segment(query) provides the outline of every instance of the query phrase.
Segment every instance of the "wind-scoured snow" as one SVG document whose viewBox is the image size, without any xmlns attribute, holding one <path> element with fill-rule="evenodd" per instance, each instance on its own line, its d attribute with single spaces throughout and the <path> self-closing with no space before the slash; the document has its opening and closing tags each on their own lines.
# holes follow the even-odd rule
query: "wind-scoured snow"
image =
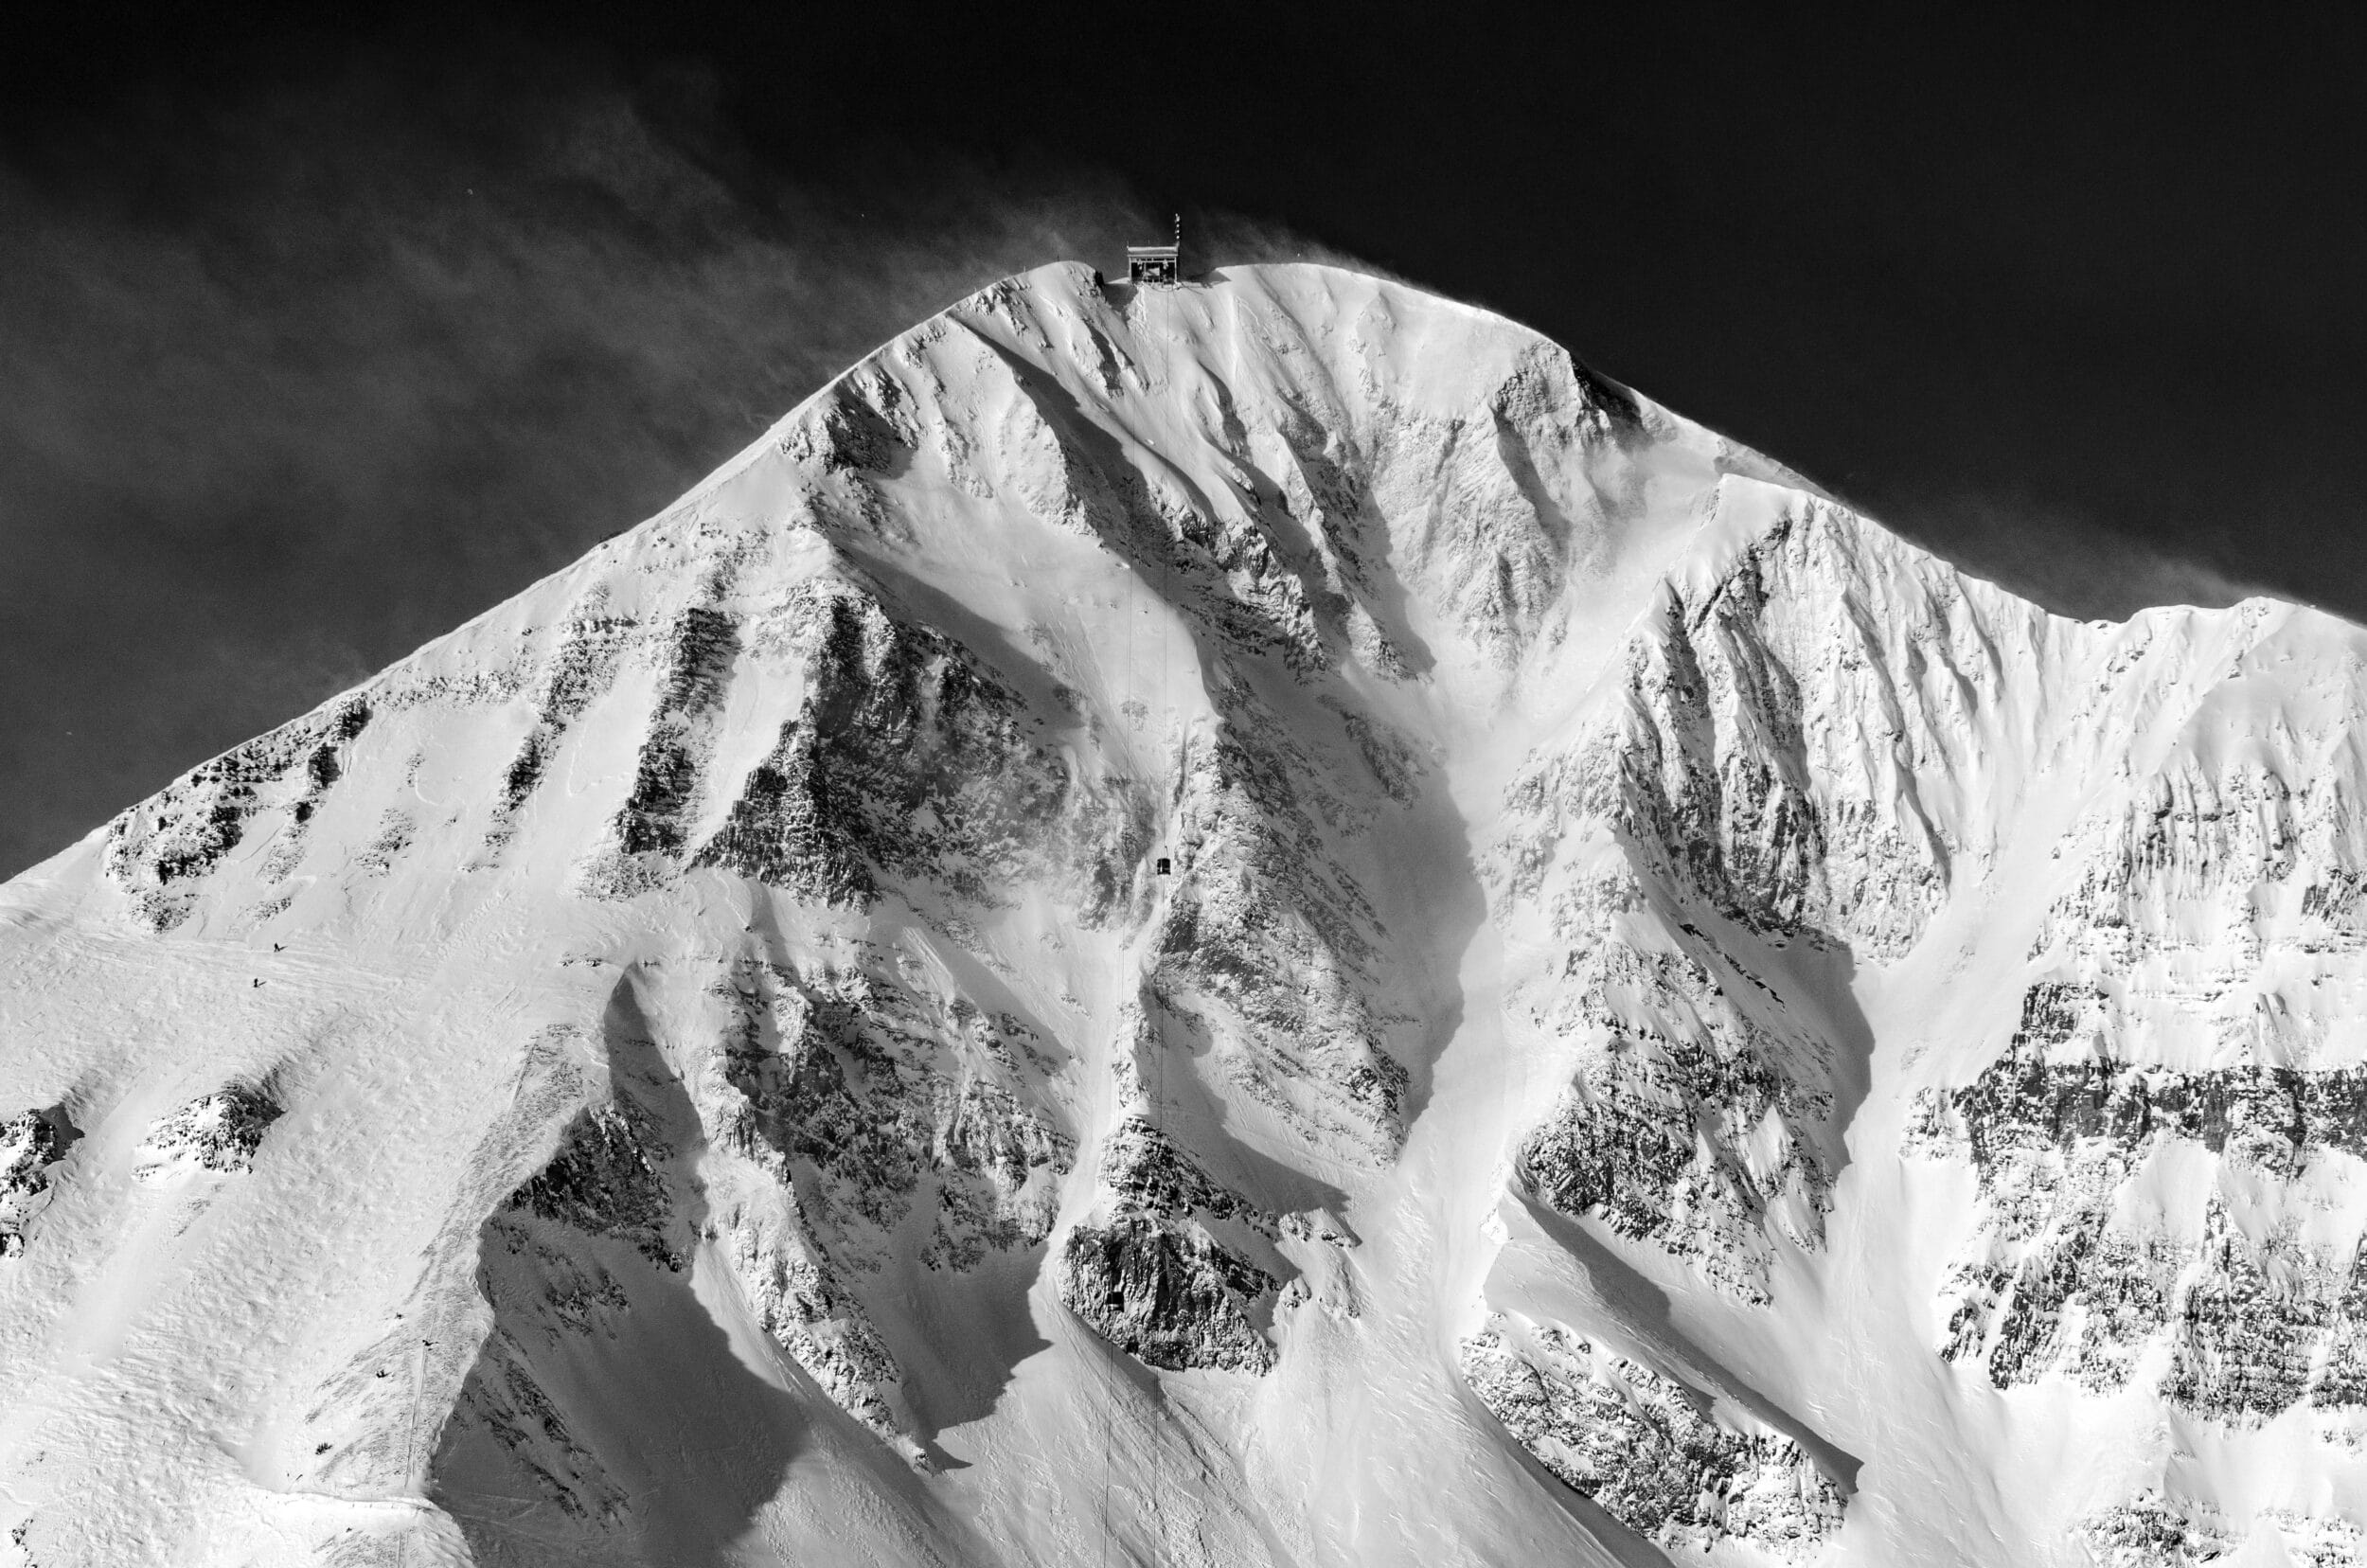
<svg viewBox="0 0 2367 1568">
<path fill-rule="evenodd" d="M 2270 601 L 2074 624 L 1959 575 L 1772 464 L 1614 385 L 1517 324 L 1401 286 L 1320 266 L 1247 267 L 1137 292 L 1064 264 L 998 283 L 880 348 L 662 515 L 311 714 L 210 761 L 0 893 L 0 1561 L 34 1564 L 769 1564 L 1188 1565 L 2367 1563 L 2367 633 Z"/>
</svg>

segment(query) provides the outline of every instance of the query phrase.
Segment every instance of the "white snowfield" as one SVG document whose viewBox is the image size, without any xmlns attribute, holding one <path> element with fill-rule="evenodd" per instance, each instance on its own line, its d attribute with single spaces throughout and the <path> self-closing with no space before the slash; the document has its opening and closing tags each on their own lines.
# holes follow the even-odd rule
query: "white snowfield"
<svg viewBox="0 0 2367 1568">
<path fill-rule="evenodd" d="M 209 763 L 0 891 L 0 1562 L 61 1565 L 792 1565 L 2309 1564 L 2367 1563 L 2367 790 L 2366 633 L 2283 603 L 2067 623 L 1911 548 L 1777 466 L 1595 377 L 1524 328 L 1401 286 L 1319 266 L 1245 267 L 1136 294 L 1063 263 L 989 287 L 866 358 L 665 513 L 314 712 Z"/>
</svg>

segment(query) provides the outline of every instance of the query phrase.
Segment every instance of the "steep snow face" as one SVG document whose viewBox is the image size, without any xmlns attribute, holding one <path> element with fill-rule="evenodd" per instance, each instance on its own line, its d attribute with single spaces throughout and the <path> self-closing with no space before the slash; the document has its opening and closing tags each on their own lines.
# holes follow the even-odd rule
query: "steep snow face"
<svg viewBox="0 0 2367 1568">
<path fill-rule="evenodd" d="M 991 287 L 872 354 L 664 514 L 330 704 L 200 768 L 0 893 L 0 1561 L 122 1563 L 1871 1564 L 2367 1561 L 2367 919 L 2361 633 L 2272 603 L 2073 625 L 1955 574 L 1768 462 L 1604 382 L 1517 325 L 1397 286 L 1322 267 L 1252 267 L 1138 294 L 1059 265 Z"/>
</svg>

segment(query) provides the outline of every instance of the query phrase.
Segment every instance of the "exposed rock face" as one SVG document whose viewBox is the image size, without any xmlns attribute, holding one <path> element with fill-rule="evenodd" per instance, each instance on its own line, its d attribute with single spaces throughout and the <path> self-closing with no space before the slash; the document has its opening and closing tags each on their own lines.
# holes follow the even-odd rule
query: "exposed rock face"
<svg viewBox="0 0 2367 1568">
<path fill-rule="evenodd" d="M 2264 1536 L 2276 1541 L 2287 1561 L 2321 1568 L 2347 1568 L 2367 1560 L 2367 1531 L 2353 1523 L 2291 1508 L 2265 1509 L 2250 1530 L 2234 1524 L 2209 1504 L 2148 1489 L 2126 1503 L 2097 1512 L 2080 1523 L 2078 1538 L 2096 1562 L 2113 1568 L 2184 1568 L 2204 1563 L 2232 1561 L 2251 1539 Z"/>
<path fill-rule="evenodd" d="M 865 358 L 667 512 L 320 709 L 204 765 L 0 895 L 0 1105 L 44 1108 L 0 1123 L 0 1523 L 31 1561 L 123 1564 L 855 1562 L 1065 1568 L 1107 1560 L 1318 1568 L 1698 1559 L 1719 1567 L 2357 1561 L 2367 1431 L 2367 633 L 2267 602 L 2077 626 L 1959 576 L 1775 466 L 1590 374 L 1564 350 L 1487 314 L 1326 267 L 1238 267 L 1177 289 L 1106 290 L 1071 265 L 989 287 Z"/>
<path fill-rule="evenodd" d="M 1272 1366 L 1272 1347 L 1251 1315 L 1260 1297 L 1271 1298 L 1276 1280 L 1224 1247 L 1194 1221 L 1166 1225 L 1148 1216 L 1124 1213 L 1106 1225 L 1080 1225 L 1071 1230 L 1063 1245 L 1059 1288 L 1064 1300 L 1116 1346 L 1154 1366 L 1177 1370 L 1197 1366 L 1263 1374 Z"/>
<path fill-rule="evenodd" d="M 2180 1568 L 2222 1559 L 2237 1541 L 2215 1509 L 2147 1490 L 2128 1502 L 2101 1511 L 2082 1522 L 2080 1536 L 2095 1560 L 2111 1568 Z"/>
<path fill-rule="evenodd" d="M 186 1104 L 156 1123 L 136 1148 L 134 1172 L 143 1180 L 159 1181 L 183 1172 L 201 1171 L 233 1173 L 248 1170 L 270 1125 L 281 1115 L 283 1109 L 260 1090 L 236 1085 Z"/>
<path fill-rule="evenodd" d="M 1184 1150 L 1137 1115 L 1115 1128 L 1103 1149 L 1100 1177 L 1109 1211 L 1105 1220 L 1075 1225 L 1063 1243 L 1058 1285 L 1061 1300 L 1113 1345 L 1155 1366 L 1177 1370 L 1194 1366 L 1264 1374 L 1273 1365 L 1273 1348 L 1260 1323 L 1270 1319 L 1278 1280 L 1211 1232 L 1211 1223 L 1273 1240 L 1278 1222 L 1215 1181 Z"/>
<path fill-rule="evenodd" d="M 2256 1424 L 2305 1399 L 2329 1407 L 2358 1404 L 2347 1350 L 2367 1289 L 2357 1266 L 2285 1232 L 2249 1238 L 2232 1225 L 2224 1202 L 2210 1202 L 2192 1238 L 2116 1223 L 2117 1199 L 2151 1158 L 2190 1143 L 2225 1165 L 2273 1182 L 2291 1182 L 2328 1154 L 2367 1155 L 2367 1070 L 2243 1066 L 2187 1073 L 2085 1053 L 2107 1048 L 2120 1009 L 2096 989 L 2042 981 L 2025 995 L 2021 1022 L 2005 1052 L 1972 1084 L 1948 1094 L 1925 1090 L 1914 1132 L 1921 1149 L 1971 1161 L 1989 1209 L 1987 1250 L 1956 1266 L 1945 1354 L 1980 1363 L 1999 1387 L 2032 1381 L 2059 1367 L 2099 1393 L 2121 1387 L 2148 1342 L 2166 1333 L 2172 1352 L 2160 1387 L 2174 1403 L 2227 1421 Z"/>
<path fill-rule="evenodd" d="M 737 622 L 727 615 L 695 605 L 684 611 L 668 633 L 659 694 L 640 747 L 632 787 L 614 822 L 619 846 L 625 854 L 660 853 L 678 856 L 684 848 L 683 817 L 696 798 L 739 649 Z"/>
<path fill-rule="evenodd" d="M 996 1256 L 1039 1246 L 1052 1228 L 1059 1182 L 1071 1167 L 1074 1142 L 1046 1100 L 1045 1060 L 1023 1022 L 983 1012 L 968 996 L 915 989 L 908 957 L 864 943 L 846 954 L 854 962 L 807 974 L 745 959 L 721 973 L 705 997 L 722 1007 L 712 1047 L 721 1081 L 699 1107 L 713 1138 L 743 1165 L 719 1219 L 732 1266 L 765 1332 L 866 1424 L 890 1436 L 908 1437 L 915 1421 L 895 1408 L 902 1374 L 863 1302 L 869 1280 L 887 1288 L 906 1257 L 931 1272 L 974 1270 Z"/>
<path fill-rule="evenodd" d="M 1602 1043 L 1581 1064 L 1577 1081 L 1523 1140 L 1519 1156 L 1523 1178 L 1546 1201 L 1570 1215 L 1596 1214 L 1620 1233 L 1698 1259 L 1707 1273 L 1747 1299 L 1766 1301 L 1770 1227 L 1802 1247 L 1820 1245 L 1831 1178 L 1824 1157 L 1795 1128 L 1815 1129 L 1831 1112 L 1831 1094 L 1803 1087 L 1784 1068 L 1803 1061 L 1820 1066 L 1821 1042 L 1778 1037 L 1757 1022 L 1681 946 L 1672 953 L 1621 945 L 1597 948 L 1568 979 L 1575 1005 L 1563 1026 L 1598 1033 Z"/>
<path fill-rule="evenodd" d="M 1938 563 L 1865 553 L 1846 513 L 1811 501 L 1779 516 L 1710 583 L 1670 583 L 1627 646 L 1616 706 L 1565 753 L 1539 752 L 1514 786 L 1512 824 L 1557 798 L 1598 815 L 1646 876 L 1682 901 L 1779 942 L 1846 946 L 1864 961 L 1889 961 L 1910 950 L 1949 890 L 1954 863 L 1987 848 L 1941 785 L 1977 754 L 1983 697 L 1993 696 L 2002 678 L 1980 601 Z M 1554 834 L 1535 828 L 1506 840 L 1508 864 L 1535 875 L 1554 848 Z M 1719 504 L 1737 512 L 1763 499 L 1730 480 Z M 1949 670 L 1946 681 L 1924 676 L 1933 663 Z"/>
<path fill-rule="evenodd" d="M 623 1239 L 653 1262 L 678 1272 L 684 1261 L 670 1239 L 671 1204 L 662 1171 L 672 1151 L 655 1135 L 649 1114 L 629 1097 L 586 1111 L 578 1120 L 554 1161 L 511 1197 L 511 1206 L 590 1234 Z"/>
<path fill-rule="evenodd" d="M 1765 1301 L 1772 1238 L 1818 1248 L 1841 1155 L 1835 1123 L 1837 1017 L 1797 1003 L 1817 990 L 1836 951 L 1892 958 L 1908 950 L 1948 885 L 1953 829 L 1921 804 L 1906 763 L 1919 744 L 1940 760 L 1964 717 L 1924 692 L 1882 682 L 1878 630 L 1806 611 L 1833 577 L 1860 591 L 1865 578 L 1827 512 L 1813 507 L 1762 534 L 1712 587 L 1666 592 L 1629 644 L 1613 705 L 1572 742 L 1533 752 L 1512 779 L 1488 870 L 1497 921 L 1508 931 L 1543 926 L 1550 942 L 1517 984 L 1531 1026 L 1557 1040 L 1583 1042 L 1570 1088 L 1522 1142 L 1521 1166 L 1546 1201 L 1688 1257 L 1745 1299 Z M 1889 757 L 1870 752 L 1858 720 L 1871 707 L 1903 727 Z M 1939 621 L 1930 597 L 1947 587 L 1935 573 L 1910 578 L 1910 614 Z M 1797 987 L 1759 972 L 1783 952 L 1797 951 L 1810 971 Z"/>
<path fill-rule="evenodd" d="M 731 976 L 741 1029 L 727 1044 L 726 1074 L 746 1106 L 729 1124 L 731 1135 L 807 1175 L 821 1223 L 850 1249 L 876 1249 L 916 1217 L 928 1223 L 926 1263 L 962 1268 L 979 1261 L 987 1250 L 1033 1247 L 1051 1230 L 1059 1180 L 1070 1167 L 1074 1142 L 1041 1104 L 1041 1068 L 1026 1060 L 1032 1032 L 1015 1017 L 989 1017 L 960 994 L 931 1007 L 893 979 L 893 956 L 872 949 L 863 954 L 872 968 L 799 979 L 765 966 L 746 965 Z"/>
<path fill-rule="evenodd" d="M 72 1139 L 71 1130 L 55 1112 L 31 1111 L 0 1122 L 0 1256 L 16 1257 L 24 1249 L 27 1229 L 47 1201 L 51 1167 L 62 1160 Z"/>
<path fill-rule="evenodd" d="M 1500 1419 L 1557 1475 L 1637 1532 L 1673 1549 L 1700 1549 L 1728 1538 L 1747 1541 L 1795 1562 L 1812 1558 L 1842 1522 L 1842 1493 L 1791 1439 L 1779 1434 L 1741 1430 L 1714 1418 L 1705 1396 L 1670 1378 L 1601 1349 L 1557 1327 L 1508 1326 L 1501 1317 L 1461 1345 L 1461 1365 L 1473 1389 Z"/>
<path fill-rule="evenodd" d="M 186 918 L 195 900 L 190 883 L 203 878 L 245 840 L 251 820 L 268 809 L 285 812 L 284 840 L 263 864 L 266 878 L 285 877 L 311 817 L 345 770 L 340 758 L 367 726 L 372 713 L 366 699 L 352 695 L 242 745 L 189 773 L 157 796 L 116 818 L 108 828 L 108 868 L 132 895 L 141 918 L 157 931 L 169 930 Z"/>
<path fill-rule="evenodd" d="M 2357 1444 L 2356 1314 L 2362 1303 L 2358 1231 L 2313 1222 L 2311 1193 L 2348 1177 L 2367 1147 L 2367 1067 L 2330 1053 L 2329 1024 L 2347 1005 L 2361 830 L 2355 784 L 2323 751 L 2340 733 L 2270 727 L 2240 761 L 2177 754 L 2102 797 L 2074 822 L 2061 852 L 2077 878 L 2048 907 L 2030 952 L 2045 974 L 2023 992 L 2019 1025 L 1993 1062 L 1962 1088 L 1922 1091 L 1910 1124 L 1910 1149 L 1968 1162 L 1978 1174 L 1983 1221 L 1945 1283 L 1946 1355 L 1982 1364 L 1999 1387 L 2031 1382 L 2058 1368 L 2098 1394 L 2119 1390 L 2145 1368 L 2172 1405 L 2239 1429 L 2258 1426 L 2299 1405 L 2328 1414 L 2319 1434 L 2346 1448 Z M 2157 1199 L 2172 1171 L 2193 1172 Z"/>
<path fill-rule="evenodd" d="M 1336 840 L 1364 836 L 1375 811 L 1340 799 L 1306 744 L 1287 731 L 1237 677 L 1215 692 L 1220 717 L 1209 739 L 1186 741 L 1177 799 L 1178 879 L 1160 927 L 1149 991 L 1158 1009 L 1208 1035 L 1227 1080 L 1278 1115 L 1381 1162 L 1395 1152 L 1409 1074 L 1388 1050 L 1388 1029 L 1408 1020 L 1395 1008 L 1379 962 L 1386 934 Z"/>
<path fill-rule="evenodd" d="M 593 701 L 606 693 L 636 626 L 630 618 L 592 615 L 607 598 L 603 592 L 582 607 L 587 613 L 554 629 L 559 643 L 542 676 L 533 723 L 503 775 L 484 842 L 487 851 L 497 851 L 514 833 L 516 813 L 543 780 L 552 758 L 572 725 Z"/>
<path fill-rule="evenodd" d="M 942 881 L 957 897 L 992 902 L 995 889 L 1033 876 L 1075 876 L 1089 890 L 1088 918 L 1105 912 L 1119 891 L 1118 857 L 1127 822 L 1125 798 L 1099 792 L 1078 799 L 1064 757 L 1042 742 L 1018 694 L 948 637 L 892 621 L 878 601 L 841 584 L 802 584 L 761 634 L 793 652 L 804 668 L 806 699 L 771 751 L 748 775 L 724 822 L 696 859 L 829 903 L 864 905 L 879 895 L 872 868 L 892 877 Z"/>
</svg>

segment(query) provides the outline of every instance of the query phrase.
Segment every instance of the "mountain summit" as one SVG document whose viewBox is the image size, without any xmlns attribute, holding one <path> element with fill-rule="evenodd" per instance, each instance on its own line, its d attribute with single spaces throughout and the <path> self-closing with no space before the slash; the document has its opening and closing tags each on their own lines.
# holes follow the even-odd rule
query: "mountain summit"
<svg viewBox="0 0 2367 1568">
<path fill-rule="evenodd" d="M 1401 286 L 1322 266 L 1256 266 L 1136 292 L 1061 264 L 991 286 L 866 357 L 663 514 L 311 713 L 208 762 L 0 891 L 0 1558 L 29 1564 L 757 1565 L 2138 1564 L 2367 1562 L 2366 633 L 2274 602 L 2073 624 L 1955 573 L 1773 464 L 1608 383 L 1517 324 Z"/>
</svg>

